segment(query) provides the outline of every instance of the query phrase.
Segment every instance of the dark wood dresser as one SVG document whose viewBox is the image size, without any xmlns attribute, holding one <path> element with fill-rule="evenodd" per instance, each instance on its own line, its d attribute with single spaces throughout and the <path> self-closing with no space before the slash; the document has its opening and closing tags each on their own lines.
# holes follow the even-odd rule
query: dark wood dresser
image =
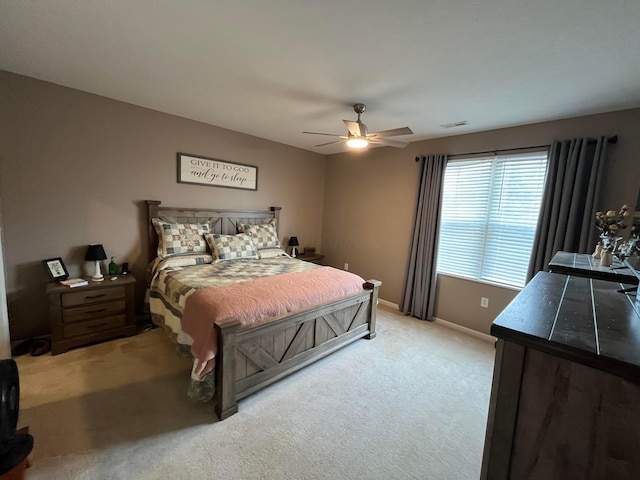
<svg viewBox="0 0 640 480">
<path fill-rule="evenodd" d="M 73 288 L 56 283 L 51 283 L 46 287 L 49 300 L 49 311 L 52 333 L 52 355 L 65 352 L 70 348 L 120 336 L 129 336 L 138 333 L 135 321 L 134 298 L 135 279 L 132 275 L 119 275 L 114 281 L 107 277 L 102 282 L 91 282 L 85 286 Z"/>
<path fill-rule="evenodd" d="M 640 474 L 640 305 L 634 294 L 626 295 L 617 291 L 629 285 L 597 279 L 540 272 L 496 319 L 491 328 L 491 334 L 498 338 L 481 479 L 545 479 L 638 479 Z"/>
<path fill-rule="evenodd" d="M 611 266 L 602 266 L 599 260 L 593 259 L 591 255 L 558 251 L 549 263 L 549 268 L 551 272 L 585 277 L 632 284 L 637 286 L 638 280 L 635 274 L 623 263 L 615 258 Z"/>
</svg>

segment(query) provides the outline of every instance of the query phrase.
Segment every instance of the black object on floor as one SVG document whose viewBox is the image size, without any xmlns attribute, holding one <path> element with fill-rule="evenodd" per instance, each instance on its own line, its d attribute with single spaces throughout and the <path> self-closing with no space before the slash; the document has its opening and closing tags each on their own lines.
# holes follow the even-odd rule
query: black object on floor
<svg viewBox="0 0 640 480">
<path fill-rule="evenodd" d="M 29 434 L 16 434 L 13 438 L 0 441 L 0 475 L 10 471 L 24 461 L 33 448 L 33 437 Z"/>
<path fill-rule="evenodd" d="M 33 448 L 33 438 L 30 434 L 16 433 L 18 419 L 20 391 L 17 365 L 13 359 L 0 360 L 0 476 L 22 463 Z"/>
<path fill-rule="evenodd" d="M 51 342 L 47 339 L 36 339 L 33 343 L 30 348 L 30 354 L 33 356 L 39 356 L 49 352 L 51 347 Z"/>
<path fill-rule="evenodd" d="M 20 390 L 19 387 L 19 376 L 16 362 L 12 359 L 0 360 L 0 441 L 8 440 L 15 436 L 18 419 Z"/>
</svg>

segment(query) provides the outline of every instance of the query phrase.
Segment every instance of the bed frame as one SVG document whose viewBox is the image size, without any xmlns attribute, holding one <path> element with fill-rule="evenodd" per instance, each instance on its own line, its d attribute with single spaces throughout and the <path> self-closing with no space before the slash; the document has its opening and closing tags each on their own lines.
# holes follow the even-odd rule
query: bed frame
<svg viewBox="0 0 640 480">
<path fill-rule="evenodd" d="M 214 410 L 220 421 L 238 412 L 237 401 L 361 338 L 373 339 L 375 335 L 376 311 L 380 281 L 370 280 L 364 284 L 365 291 L 338 300 L 245 326 L 233 318 L 215 322 L 215 327 L 218 333 L 218 349 L 216 358 Z M 208 223 L 213 233 L 236 234 L 236 222 L 257 224 L 279 217 L 280 207 L 271 207 L 270 211 L 162 207 L 160 201 L 148 200 L 149 258 L 155 259 L 158 239 L 150 219 L 159 217 L 171 222 L 190 223 Z"/>
</svg>

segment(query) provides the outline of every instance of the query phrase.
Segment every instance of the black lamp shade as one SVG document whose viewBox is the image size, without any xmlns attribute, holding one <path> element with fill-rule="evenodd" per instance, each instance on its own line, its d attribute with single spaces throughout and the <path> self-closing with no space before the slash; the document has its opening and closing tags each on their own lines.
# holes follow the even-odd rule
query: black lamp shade
<svg viewBox="0 0 640 480">
<path fill-rule="evenodd" d="M 99 244 L 92 244 L 88 246 L 85 258 L 86 261 L 96 261 L 108 259 L 107 258 L 103 245 Z"/>
<path fill-rule="evenodd" d="M 291 236 L 289 240 L 289 246 L 294 247 L 300 246 L 298 240 L 296 236 Z"/>
</svg>

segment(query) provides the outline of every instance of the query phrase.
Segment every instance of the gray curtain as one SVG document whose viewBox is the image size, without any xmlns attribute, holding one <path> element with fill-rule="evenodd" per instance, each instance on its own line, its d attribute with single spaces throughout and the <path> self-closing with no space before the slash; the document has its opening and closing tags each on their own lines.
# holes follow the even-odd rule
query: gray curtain
<svg viewBox="0 0 640 480">
<path fill-rule="evenodd" d="M 594 227 L 594 216 L 597 209 L 595 203 L 599 197 L 600 178 L 608 143 L 608 137 L 600 137 L 596 139 L 583 138 L 554 141 L 551 146 L 548 169 L 542 203 L 527 280 L 531 279 L 537 272 L 544 270 L 557 251 L 565 251 L 579 253 L 587 253 L 594 249 L 597 239 L 597 233 Z"/>
<path fill-rule="evenodd" d="M 443 177 L 447 161 L 447 155 L 433 155 L 426 157 L 419 157 L 415 159 L 421 162 L 421 175 L 417 207 L 414 224 L 409 262 L 400 309 L 403 313 L 425 320 L 433 320 L 436 282 L 436 257 L 438 241 L 438 229 L 442 196 Z"/>
</svg>

